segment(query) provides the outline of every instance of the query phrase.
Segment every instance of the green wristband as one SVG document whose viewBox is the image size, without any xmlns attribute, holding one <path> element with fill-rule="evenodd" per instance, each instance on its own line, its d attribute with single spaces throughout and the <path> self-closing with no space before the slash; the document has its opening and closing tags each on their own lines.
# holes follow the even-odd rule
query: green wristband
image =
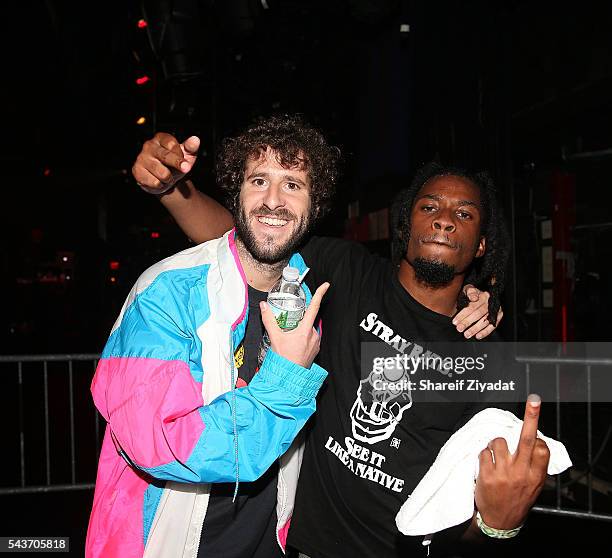
<svg viewBox="0 0 612 558">
<path fill-rule="evenodd" d="M 522 527 L 522 525 L 513 529 L 499 529 L 493 528 L 485 524 L 481 517 L 480 512 L 477 511 L 476 518 L 477 524 L 479 528 L 483 533 L 489 537 L 499 539 L 508 539 L 517 536 L 519 532 Z"/>
</svg>

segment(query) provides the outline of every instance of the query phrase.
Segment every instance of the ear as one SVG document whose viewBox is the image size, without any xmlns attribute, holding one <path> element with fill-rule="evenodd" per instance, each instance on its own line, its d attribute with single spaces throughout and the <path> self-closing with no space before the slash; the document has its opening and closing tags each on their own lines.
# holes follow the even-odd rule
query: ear
<svg viewBox="0 0 612 558">
<path fill-rule="evenodd" d="M 486 239 L 485 237 L 481 237 L 478 244 L 477 250 L 475 254 L 475 258 L 479 258 L 481 257 L 485 254 L 486 250 Z"/>
</svg>

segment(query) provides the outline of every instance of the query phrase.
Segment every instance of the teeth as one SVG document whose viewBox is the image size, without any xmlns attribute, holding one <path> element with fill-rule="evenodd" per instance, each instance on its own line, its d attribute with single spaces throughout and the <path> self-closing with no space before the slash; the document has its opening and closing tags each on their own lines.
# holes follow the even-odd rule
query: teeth
<svg viewBox="0 0 612 558">
<path fill-rule="evenodd" d="M 288 221 L 287 220 L 277 219 L 269 217 L 258 217 L 258 221 L 265 224 L 272 226 L 281 226 L 286 225 Z"/>
</svg>

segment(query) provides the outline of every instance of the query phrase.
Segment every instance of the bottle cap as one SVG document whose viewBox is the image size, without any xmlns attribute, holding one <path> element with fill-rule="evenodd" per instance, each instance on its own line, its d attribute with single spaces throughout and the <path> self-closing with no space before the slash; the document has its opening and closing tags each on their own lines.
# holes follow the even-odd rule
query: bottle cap
<svg viewBox="0 0 612 558">
<path fill-rule="evenodd" d="M 299 270 L 294 267 L 288 266 L 283 269 L 282 275 L 284 280 L 286 281 L 290 281 L 294 282 L 298 280 L 299 276 Z"/>
</svg>

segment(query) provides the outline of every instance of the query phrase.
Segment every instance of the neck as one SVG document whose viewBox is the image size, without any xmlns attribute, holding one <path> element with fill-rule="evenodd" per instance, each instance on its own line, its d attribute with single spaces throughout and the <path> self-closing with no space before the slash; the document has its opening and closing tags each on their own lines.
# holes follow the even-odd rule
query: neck
<svg viewBox="0 0 612 558">
<path fill-rule="evenodd" d="M 236 243 L 239 259 L 245 273 L 248 285 L 260 291 L 269 291 L 281 276 L 283 268 L 287 265 L 288 260 L 284 260 L 273 264 L 265 264 L 255 259 L 237 236 Z"/>
<path fill-rule="evenodd" d="M 463 285 L 464 278 L 464 274 L 457 274 L 449 283 L 439 286 L 433 286 L 423 282 L 417 278 L 414 268 L 409 262 L 403 259 L 398 270 L 398 278 L 403 287 L 414 299 L 427 308 L 437 313 L 451 317 L 457 312 L 457 299 Z"/>
</svg>

